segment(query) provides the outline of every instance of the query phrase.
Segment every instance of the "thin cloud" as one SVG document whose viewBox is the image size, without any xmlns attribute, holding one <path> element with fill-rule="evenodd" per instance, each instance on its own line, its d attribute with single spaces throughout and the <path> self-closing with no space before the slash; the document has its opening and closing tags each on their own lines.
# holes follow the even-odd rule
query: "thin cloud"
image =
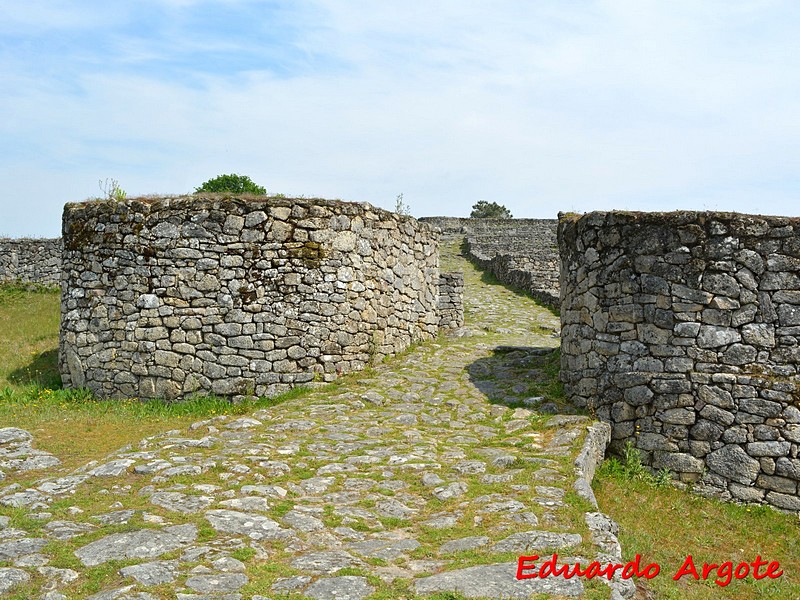
<svg viewBox="0 0 800 600">
<path fill-rule="evenodd" d="M 57 234 L 62 202 L 97 194 L 96 179 L 114 176 L 129 193 L 187 192 L 219 172 L 244 172 L 271 191 L 367 201 L 390 208 L 401 191 L 415 214 L 466 214 L 478 199 L 501 201 L 517 216 L 554 217 L 557 210 L 709 208 L 774 213 L 795 213 L 800 156 L 800 122 L 795 118 L 800 81 L 800 16 L 793 2 L 763 1 L 721 2 L 587 1 L 571 3 L 506 1 L 491 4 L 467 2 L 202 2 L 161 0 L 93 13 L 89 4 L 80 4 L 58 25 L 66 5 L 38 3 L 16 9 L 15 26 L 42 19 L 21 37 L 0 32 L 0 78 L 7 92 L 0 96 L 0 147 L 5 165 L 0 177 L 9 198 L 25 198 L 28 206 L 0 199 L 0 228 L 11 234 Z M 94 29 L 95 39 L 73 33 Z M 41 218 L 31 222 L 31 205 Z"/>
</svg>

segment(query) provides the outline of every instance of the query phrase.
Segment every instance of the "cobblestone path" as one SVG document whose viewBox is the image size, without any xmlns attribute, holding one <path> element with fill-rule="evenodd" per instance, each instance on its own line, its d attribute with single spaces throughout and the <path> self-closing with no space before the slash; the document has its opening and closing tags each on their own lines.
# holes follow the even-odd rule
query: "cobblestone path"
<svg viewBox="0 0 800 600">
<path fill-rule="evenodd" d="M 28 489 L 5 486 L 0 495 L 0 595 L 13 598 L 178 599 L 224 598 L 229 599 L 301 598 L 352 600 L 367 598 L 620 598 L 634 591 L 618 580 L 612 588 L 596 580 L 553 578 L 516 580 L 518 555 L 562 556 L 569 560 L 618 562 L 620 553 L 612 522 L 596 511 L 588 483 L 608 429 L 551 402 L 559 319 L 529 299 L 481 279 L 481 274 L 452 251 L 443 267 L 465 270 L 467 324 L 459 333 L 420 345 L 372 370 L 245 417 L 219 417 L 195 423 L 186 430 L 165 432 L 67 475 L 43 464 L 52 474 Z M 26 431 L 5 429 L 0 444 L 19 444 L 17 454 L 22 458 Z"/>
</svg>

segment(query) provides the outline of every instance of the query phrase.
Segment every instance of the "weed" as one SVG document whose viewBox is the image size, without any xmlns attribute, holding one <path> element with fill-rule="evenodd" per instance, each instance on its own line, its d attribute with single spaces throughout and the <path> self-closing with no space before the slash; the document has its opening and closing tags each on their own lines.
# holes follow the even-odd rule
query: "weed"
<svg viewBox="0 0 800 600">
<path fill-rule="evenodd" d="M 101 180 L 98 181 L 98 185 L 103 195 L 100 199 L 108 201 L 119 202 L 124 201 L 128 195 L 119 185 L 118 180 L 112 178 L 110 179 L 107 178 L 105 181 Z"/>
<path fill-rule="evenodd" d="M 599 470 L 602 476 L 611 477 L 632 481 L 638 481 L 654 487 L 664 487 L 672 481 L 672 475 L 669 469 L 663 468 L 654 474 L 642 464 L 640 451 L 629 440 L 625 446 L 621 460 L 615 457 L 608 458 L 602 464 Z"/>
<path fill-rule="evenodd" d="M 410 215 L 410 206 L 404 203 L 403 198 L 403 194 L 401 193 L 396 196 L 395 204 L 395 208 L 394 212 L 399 215 L 404 216 Z"/>
<path fill-rule="evenodd" d="M 672 480 L 673 480 L 671 471 L 666 468 L 662 468 L 654 474 L 653 478 L 653 482 L 656 487 L 664 487 L 671 484 Z"/>
</svg>

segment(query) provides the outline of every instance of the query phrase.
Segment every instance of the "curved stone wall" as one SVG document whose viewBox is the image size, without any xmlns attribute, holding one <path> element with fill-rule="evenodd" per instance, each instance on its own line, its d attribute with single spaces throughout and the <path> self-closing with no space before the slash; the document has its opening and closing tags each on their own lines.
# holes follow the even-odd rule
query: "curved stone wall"
<svg viewBox="0 0 800 600">
<path fill-rule="evenodd" d="M 787 510 L 800 510 L 800 387 L 800 219 L 720 213 L 609 213 L 562 217 L 559 227 L 561 263 L 562 379 L 568 397 L 612 423 L 612 449 L 621 450 L 628 441 L 640 450 L 645 463 L 655 469 L 667 468 L 702 493 L 751 502 L 765 502 Z"/>
<path fill-rule="evenodd" d="M 333 380 L 339 374 L 364 368 L 368 363 L 407 348 L 412 342 L 437 335 L 439 294 L 438 244 L 428 225 L 364 204 L 304 199 L 193 196 L 66 204 L 63 219 L 63 285 L 60 349 L 60 366 L 65 386 L 88 387 L 101 397 L 177 398 L 194 392 L 223 395 L 275 395 L 298 383 Z"/>
<path fill-rule="evenodd" d="M 45 285 L 58 285 L 60 281 L 61 269 L 61 238 L 43 238 L 39 239 L 27 238 L 0 238 L 0 282 L 12 282 L 33 283 Z"/>
</svg>

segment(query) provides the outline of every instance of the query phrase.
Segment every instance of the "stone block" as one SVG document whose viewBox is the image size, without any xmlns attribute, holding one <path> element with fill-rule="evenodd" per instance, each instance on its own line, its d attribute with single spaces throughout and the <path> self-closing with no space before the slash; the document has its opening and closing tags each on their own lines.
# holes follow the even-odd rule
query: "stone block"
<svg viewBox="0 0 800 600">
<path fill-rule="evenodd" d="M 788 456 L 791 445 L 789 442 L 779 441 L 770 441 L 768 442 L 753 442 L 746 444 L 747 452 L 750 456 L 759 457 L 765 456 L 770 457 L 781 457 Z"/>
<path fill-rule="evenodd" d="M 695 412 L 692 410 L 684 408 L 674 408 L 656 414 L 657 418 L 666 423 L 689 425 L 694 424 L 696 419 Z"/>
<path fill-rule="evenodd" d="M 760 468 L 759 462 L 750 456 L 739 445 L 729 444 L 708 454 L 706 458 L 706 464 L 710 470 L 726 479 L 746 485 L 750 485 L 754 483 L 759 472 Z"/>
<path fill-rule="evenodd" d="M 706 325 L 702 325 L 699 330 L 697 338 L 697 343 L 700 348 L 714 348 L 728 345 L 732 343 L 738 342 L 742 339 L 740 333 L 736 329 L 729 327 Z"/>
<path fill-rule="evenodd" d="M 796 495 L 789 495 L 777 492 L 771 491 L 766 493 L 766 501 L 776 507 L 795 512 L 800 512 L 800 498 Z"/>
<path fill-rule="evenodd" d="M 744 502 L 759 503 L 764 499 L 765 494 L 765 490 L 754 487 L 742 485 L 734 482 L 731 482 L 728 487 L 729 490 L 734 499 Z"/>
<path fill-rule="evenodd" d="M 704 465 L 703 461 L 689 454 L 674 452 L 667 452 L 655 451 L 653 454 L 653 460 L 652 465 L 654 469 L 668 469 L 673 472 L 680 473 L 702 473 L 704 469 Z"/>
</svg>

